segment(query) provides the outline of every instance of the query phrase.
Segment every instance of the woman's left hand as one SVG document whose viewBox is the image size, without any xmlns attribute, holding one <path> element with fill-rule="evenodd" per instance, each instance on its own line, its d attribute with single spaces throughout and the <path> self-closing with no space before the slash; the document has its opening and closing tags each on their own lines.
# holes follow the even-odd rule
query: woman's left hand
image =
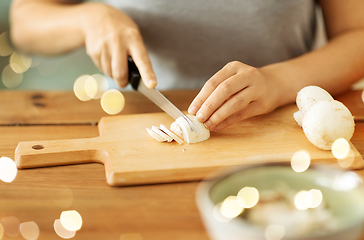
<svg viewBox="0 0 364 240">
<path fill-rule="evenodd" d="M 237 122 L 248 118 L 254 116 L 267 113 L 272 111 L 279 106 L 279 99 L 283 88 L 273 81 L 276 81 L 268 73 L 261 69 L 250 66 L 237 61 L 234 61 L 227 64 L 219 71 L 207 81 L 197 96 L 192 102 L 188 110 L 189 114 L 196 115 L 199 121 L 204 123 L 206 127 L 212 131 L 216 131 L 229 126 Z"/>
</svg>

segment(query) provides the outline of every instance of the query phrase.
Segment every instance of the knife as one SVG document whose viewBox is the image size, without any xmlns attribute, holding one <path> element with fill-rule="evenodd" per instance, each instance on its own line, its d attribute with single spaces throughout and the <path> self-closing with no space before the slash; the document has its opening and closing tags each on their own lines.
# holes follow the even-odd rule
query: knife
<svg viewBox="0 0 364 240">
<path fill-rule="evenodd" d="M 173 118 L 176 119 L 182 117 L 187 121 L 193 132 L 199 133 L 199 131 L 194 123 L 181 111 L 175 106 L 162 94 L 157 90 L 153 88 L 147 88 L 141 79 L 141 76 L 137 67 L 131 57 L 128 57 L 128 63 L 129 79 L 128 77 L 129 82 L 133 88 L 135 90 L 141 93 L 149 99 L 159 107 Z"/>
</svg>

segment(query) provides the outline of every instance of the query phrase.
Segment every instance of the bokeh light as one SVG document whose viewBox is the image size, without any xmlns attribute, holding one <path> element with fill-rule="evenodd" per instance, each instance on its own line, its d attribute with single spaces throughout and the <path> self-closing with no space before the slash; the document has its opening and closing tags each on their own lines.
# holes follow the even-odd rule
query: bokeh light
<svg viewBox="0 0 364 240">
<path fill-rule="evenodd" d="M 342 168 L 347 169 L 353 165 L 355 158 L 355 154 L 353 150 L 353 149 L 350 148 L 349 152 L 346 157 L 339 159 L 337 159 L 338 165 Z"/>
<path fill-rule="evenodd" d="M 87 101 L 91 100 L 91 98 L 86 92 L 85 88 L 85 84 L 87 80 L 87 79 L 91 76 L 86 74 L 84 75 L 80 75 L 82 76 L 78 77 L 74 83 L 73 89 L 76 96 L 79 100 L 83 101 Z"/>
<path fill-rule="evenodd" d="M 307 194 L 311 195 L 312 201 L 309 207 L 310 208 L 315 208 L 319 206 L 322 202 L 323 198 L 323 195 L 321 191 L 317 189 L 311 189 Z"/>
<path fill-rule="evenodd" d="M 220 210 L 221 210 L 221 214 L 227 218 L 234 218 L 236 217 L 243 212 L 244 208 L 241 206 L 239 204 L 236 196 L 230 196 L 226 198 L 221 205 Z"/>
<path fill-rule="evenodd" d="M 311 162 L 311 158 L 309 153 L 305 150 L 300 150 L 296 152 L 295 152 L 291 159 L 291 165 L 292 169 L 296 172 L 302 172 L 306 171 L 309 167 Z"/>
<path fill-rule="evenodd" d="M 37 240 L 39 236 L 40 233 L 38 225 L 33 221 L 29 221 L 31 222 L 25 222 L 20 224 L 20 232 L 23 237 L 27 240 Z"/>
<path fill-rule="evenodd" d="M 17 52 L 15 52 L 11 55 L 10 60 L 10 66 L 15 73 L 23 73 L 29 69 L 31 65 L 32 61 L 32 58 L 28 56 L 21 54 Z"/>
<path fill-rule="evenodd" d="M 0 34 L 0 56 L 7 56 L 11 55 L 14 51 L 14 50 L 10 43 L 9 38 L 9 34 L 8 32 L 4 32 Z"/>
<path fill-rule="evenodd" d="M 265 230 L 265 239 L 268 240 L 280 240 L 284 237 L 285 233 L 285 227 L 280 225 L 275 225 L 271 224 L 273 225 L 268 225 L 266 229 Z"/>
<path fill-rule="evenodd" d="M 312 195 L 307 193 L 309 192 L 307 191 L 303 191 L 303 190 L 299 192 L 295 195 L 294 201 L 295 207 L 299 210 L 305 210 L 309 208 L 313 202 Z"/>
<path fill-rule="evenodd" d="M 14 216 L 7 216 L 9 217 L 4 217 L 1 219 L 1 223 L 3 227 L 4 231 L 5 234 L 10 237 L 18 237 L 20 234 L 20 221 Z"/>
<path fill-rule="evenodd" d="M 1 157 L 0 160 L 0 180 L 10 183 L 11 182 L 14 180 L 17 174 L 17 167 L 14 161 L 11 159 L 7 157 Z"/>
<path fill-rule="evenodd" d="M 56 219 L 54 223 L 54 229 L 57 235 L 60 237 L 64 239 L 68 239 L 72 238 L 76 235 L 76 231 L 70 231 L 63 227 L 63 225 L 61 223 L 60 219 Z"/>
<path fill-rule="evenodd" d="M 106 78 L 103 75 L 99 74 L 94 74 L 87 79 L 85 83 L 85 89 L 86 93 L 90 98 L 95 99 L 100 99 L 104 93 L 108 90 L 108 82 Z"/>
<path fill-rule="evenodd" d="M 23 74 L 21 73 L 19 74 L 13 71 L 13 69 L 9 66 L 11 65 L 6 65 L 8 66 L 5 66 L 2 72 L 2 81 L 6 88 L 13 89 L 19 86 L 21 83 L 23 79 Z"/>
<path fill-rule="evenodd" d="M 78 231 L 82 226 L 82 218 L 80 214 L 75 210 L 70 210 L 68 211 L 64 211 L 61 213 L 60 220 L 63 227 L 69 231 Z"/>
<path fill-rule="evenodd" d="M 251 208 L 255 206 L 258 203 L 259 199 L 259 193 L 257 189 L 253 187 L 244 187 L 238 192 L 237 196 L 237 200 L 240 205 L 244 208 Z"/>
<path fill-rule="evenodd" d="M 322 192 L 320 190 L 316 189 L 312 189 L 309 191 L 305 191 L 303 190 L 301 191 L 296 194 L 294 199 L 294 203 L 297 209 L 301 210 L 305 210 L 309 208 L 315 208 L 319 206 L 322 202 L 323 198 Z"/>
<path fill-rule="evenodd" d="M 218 204 L 214 207 L 213 212 L 213 216 L 217 221 L 222 222 L 227 222 L 231 220 L 231 218 L 228 218 L 223 215 L 222 216 L 221 210 L 222 202 Z"/>
<path fill-rule="evenodd" d="M 342 138 L 337 138 L 332 145 L 331 150 L 332 150 L 332 154 L 338 159 L 342 159 L 348 156 L 349 153 L 351 148 L 349 143 L 346 139 Z"/>
<path fill-rule="evenodd" d="M 122 93 L 119 91 L 115 89 L 110 89 L 102 95 L 101 100 L 101 105 L 104 111 L 109 114 L 112 115 L 117 114 L 123 110 L 125 103 L 125 99 Z"/>
</svg>

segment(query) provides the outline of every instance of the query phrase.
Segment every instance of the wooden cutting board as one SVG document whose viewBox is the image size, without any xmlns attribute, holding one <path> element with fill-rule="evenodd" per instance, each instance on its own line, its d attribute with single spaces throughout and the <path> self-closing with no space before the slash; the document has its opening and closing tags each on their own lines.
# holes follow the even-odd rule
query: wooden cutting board
<svg viewBox="0 0 364 240">
<path fill-rule="evenodd" d="M 161 143 L 156 141 L 147 133 L 146 128 L 163 124 L 168 127 L 174 120 L 165 113 L 138 114 L 103 117 L 98 125 L 100 136 L 95 138 L 47 141 L 20 142 L 16 149 L 15 157 L 18 168 L 29 168 L 95 162 L 103 163 L 105 167 L 107 184 L 113 186 L 147 184 L 169 182 L 200 180 L 212 172 L 222 167 L 248 164 L 252 163 L 270 161 L 288 161 L 295 151 L 304 149 L 309 152 L 313 163 L 320 163 L 337 164 L 337 161 L 330 151 L 324 151 L 317 148 L 308 141 L 302 130 L 294 121 L 293 114 L 298 109 L 294 104 L 279 109 L 269 114 L 255 117 L 239 123 L 231 127 L 218 132 L 212 132 L 209 140 L 195 144 Z M 364 162 L 358 151 L 352 145 L 354 161 L 350 168 L 359 169 L 364 167 Z"/>
<path fill-rule="evenodd" d="M 354 117 L 355 121 L 364 121 L 364 94 L 363 90 L 356 90 L 354 91 L 348 91 L 341 95 L 336 98 L 335 99 L 341 102 L 346 106 L 348 107 Z"/>
</svg>

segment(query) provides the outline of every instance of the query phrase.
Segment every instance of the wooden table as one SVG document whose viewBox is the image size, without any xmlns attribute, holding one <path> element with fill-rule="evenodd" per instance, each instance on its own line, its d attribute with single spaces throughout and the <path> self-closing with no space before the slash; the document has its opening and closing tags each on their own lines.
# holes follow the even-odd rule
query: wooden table
<svg viewBox="0 0 364 240">
<path fill-rule="evenodd" d="M 202 224 L 195 202 L 195 192 L 198 182 L 175 183 L 124 187 L 111 187 L 106 184 L 104 166 L 100 164 L 83 164 L 66 166 L 20 170 L 15 180 L 11 183 L 0 182 L 0 220 L 5 217 L 14 216 L 21 222 L 34 221 L 39 226 L 40 232 L 39 240 L 61 239 L 55 232 L 53 226 L 55 220 L 59 218 L 62 211 L 67 210 L 76 210 L 81 214 L 83 221 L 82 229 L 78 231 L 73 239 L 98 240 L 104 239 L 129 240 L 167 239 L 200 240 L 209 239 Z M 5 156 L 14 159 L 14 151 L 19 141 L 63 139 L 94 137 L 98 136 L 97 124 L 101 117 L 106 115 L 101 108 L 99 100 L 92 100 L 88 102 L 82 102 L 77 99 L 72 92 L 51 91 L 47 92 L 25 91 L 0 91 L 0 157 Z M 156 112 L 162 111 L 144 97 L 134 92 L 125 92 L 126 106 L 121 114 Z M 185 111 L 198 91 L 169 91 L 164 94 L 178 107 Z M 358 121 L 356 125 L 356 129 L 352 142 L 363 156 L 364 154 L 364 122 Z M 25 239 L 20 235 L 16 237 L 3 236 L 3 239 Z M 364 170 L 358 170 L 357 173 L 364 178 Z"/>
</svg>

